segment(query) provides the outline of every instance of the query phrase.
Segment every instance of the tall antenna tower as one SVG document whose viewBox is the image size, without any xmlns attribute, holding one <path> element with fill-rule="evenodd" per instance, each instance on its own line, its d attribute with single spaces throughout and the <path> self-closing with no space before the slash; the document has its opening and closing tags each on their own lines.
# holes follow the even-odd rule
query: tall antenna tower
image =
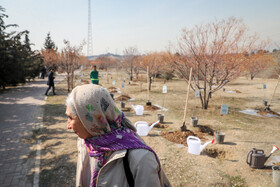
<svg viewBox="0 0 280 187">
<path fill-rule="evenodd" d="M 91 16 L 91 0 L 88 0 L 88 33 L 87 48 L 87 56 L 91 56 L 93 52 L 92 43 L 92 31 Z"/>
</svg>

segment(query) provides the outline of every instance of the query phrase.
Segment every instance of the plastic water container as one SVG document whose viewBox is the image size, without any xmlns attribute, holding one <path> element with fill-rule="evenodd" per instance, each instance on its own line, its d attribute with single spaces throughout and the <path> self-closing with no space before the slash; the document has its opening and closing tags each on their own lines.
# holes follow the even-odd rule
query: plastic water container
<svg viewBox="0 0 280 187">
<path fill-rule="evenodd" d="M 143 115 L 144 110 L 144 106 L 140 105 L 135 105 L 137 106 L 132 105 L 132 106 L 136 113 L 136 115 Z"/>
<path fill-rule="evenodd" d="M 138 135 L 141 136 L 147 136 L 150 130 L 147 122 L 143 121 L 139 121 L 135 123 L 135 126 L 137 130 Z"/>
<path fill-rule="evenodd" d="M 201 144 L 201 140 L 198 138 L 193 136 L 189 136 L 187 139 L 188 148 L 188 152 L 195 155 L 200 155 L 201 149 L 200 150 Z"/>
</svg>

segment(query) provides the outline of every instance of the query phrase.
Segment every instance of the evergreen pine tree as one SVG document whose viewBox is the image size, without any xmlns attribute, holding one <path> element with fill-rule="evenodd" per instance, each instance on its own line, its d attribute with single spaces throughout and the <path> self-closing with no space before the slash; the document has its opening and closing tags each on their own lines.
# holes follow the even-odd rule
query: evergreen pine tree
<svg viewBox="0 0 280 187">
<path fill-rule="evenodd" d="M 57 48 L 53 40 L 51 39 L 50 32 L 47 34 L 47 36 L 45 40 L 44 47 L 46 49 L 50 49 L 48 50 L 52 49 L 56 51 L 57 49 Z"/>
<path fill-rule="evenodd" d="M 17 32 L 13 31 L 7 32 L 7 28 L 12 27 L 16 27 L 16 24 L 10 24 L 6 25 L 3 19 L 9 17 L 5 14 L 5 10 L 1 5 L 0 8 L 0 66 L 0 85 L 4 90 L 6 85 L 15 85 L 19 83 L 24 83 L 26 79 L 34 78 L 35 76 L 39 74 L 40 70 L 40 66 L 42 66 L 41 58 L 39 53 L 36 54 L 35 52 L 31 50 L 30 43 L 28 36 L 28 31 Z M 22 36 L 26 36 L 23 44 L 22 42 Z"/>
</svg>

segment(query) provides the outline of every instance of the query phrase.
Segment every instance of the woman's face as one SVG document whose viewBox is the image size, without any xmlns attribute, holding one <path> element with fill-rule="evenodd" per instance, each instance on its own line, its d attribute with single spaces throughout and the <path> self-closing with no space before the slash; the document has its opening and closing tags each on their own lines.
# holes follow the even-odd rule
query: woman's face
<svg viewBox="0 0 280 187">
<path fill-rule="evenodd" d="M 83 125 L 80 120 L 78 116 L 73 116 L 70 112 L 69 108 L 67 107 L 66 109 L 66 113 L 65 113 L 68 117 L 67 125 L 67 129 L 73 129 L 73 130 L 80 138 L 85 139 L 90 138 L 92 135 L 88 133 L 88 132 Z"/>
</svg>

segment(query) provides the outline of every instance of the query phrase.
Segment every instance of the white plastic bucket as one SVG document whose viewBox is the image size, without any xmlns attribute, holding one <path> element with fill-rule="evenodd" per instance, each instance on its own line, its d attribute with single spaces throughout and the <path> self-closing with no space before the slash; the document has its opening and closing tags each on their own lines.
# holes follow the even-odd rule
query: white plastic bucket
<svg viewBox="0 0 280 187">
<path fill-rule="evenodd" d="M 149 130 L 149 126 L 147 122 L 143 121 L 139 121 L 135 123 L 135 126 L 137 130 L 137 134 L 140 136 L 147 136 L 149 132 L 150 128 Z"/>
<path fill-rule="evenodd" d="M 199 155 L 200 155 L 201 140 L 199 138 L 192 136 L 188 136 L 187 141 L 188 147 L 188 151 L 190 154 Z"/>
</svg>

